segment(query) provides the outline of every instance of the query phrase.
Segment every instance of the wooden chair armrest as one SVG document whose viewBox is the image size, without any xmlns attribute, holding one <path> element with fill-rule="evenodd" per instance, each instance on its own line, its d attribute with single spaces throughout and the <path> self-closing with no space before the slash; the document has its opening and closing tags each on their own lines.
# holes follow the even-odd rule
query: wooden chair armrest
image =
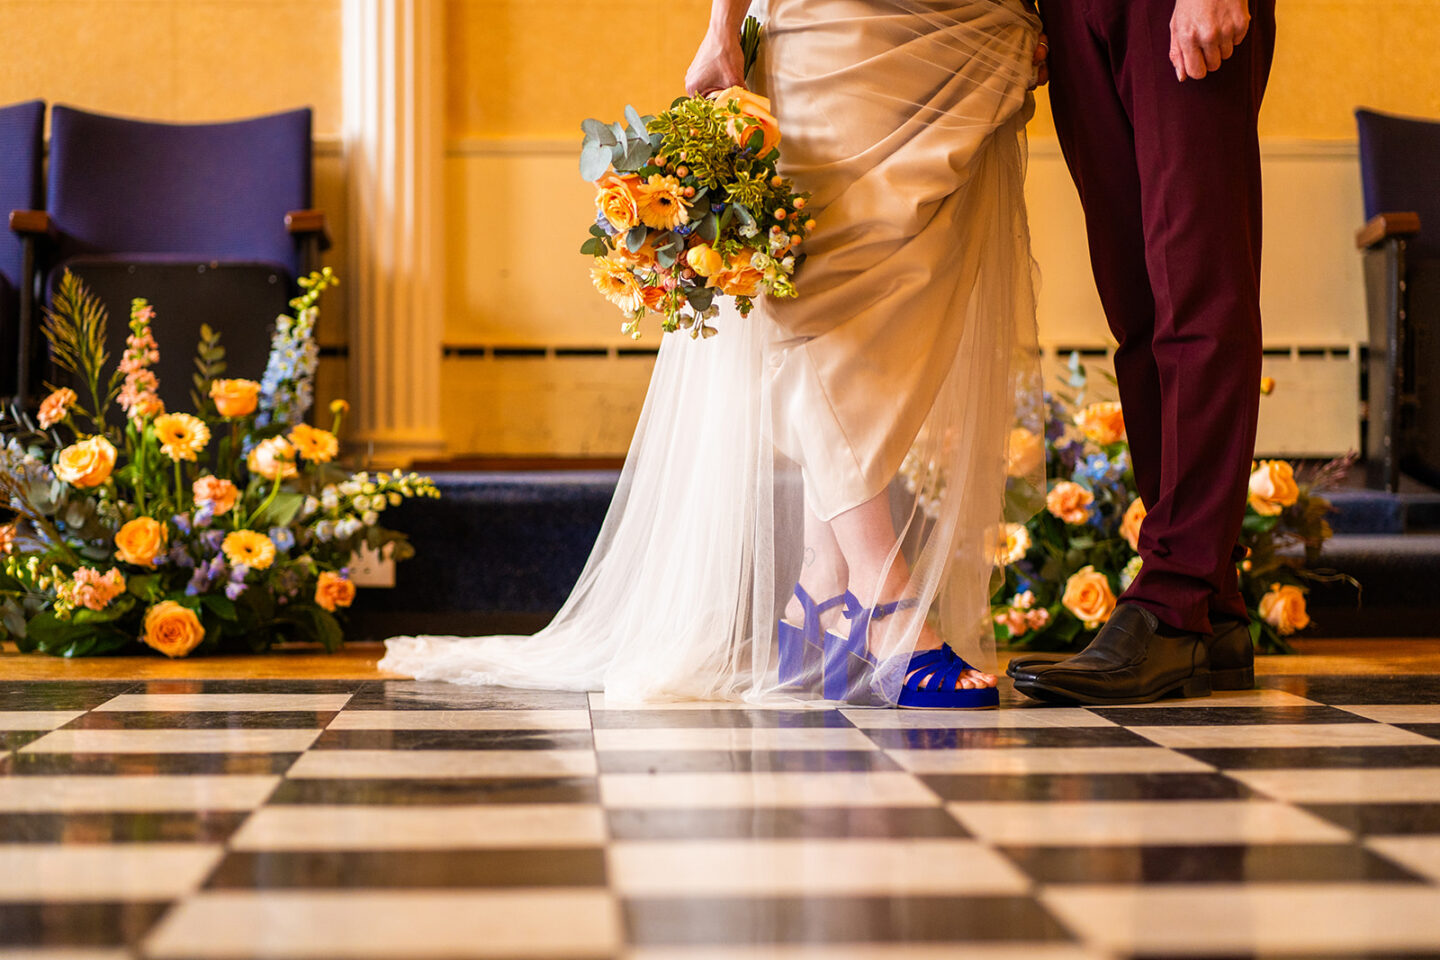
<svg viewBox="0 0 1440 960">
<path fill-rule="evenodd" d="M 9 215 L 9 225 L 11 230 L 18 234 L 53 238 L 57 234 L 52 220 L 47 212 L 35 210 L 13 210 Z"/>
<path fill-rule="evenodd" d="M 1390 212 L 1378 214 L 1370 219 L 1356 234 L 1356 246 L 1361 249 L 1369 249 L 1392 237 L 1407 237 L 1420 233 L 1421 223 L 1418 213 L 1412 212 Z"/>
</svg>

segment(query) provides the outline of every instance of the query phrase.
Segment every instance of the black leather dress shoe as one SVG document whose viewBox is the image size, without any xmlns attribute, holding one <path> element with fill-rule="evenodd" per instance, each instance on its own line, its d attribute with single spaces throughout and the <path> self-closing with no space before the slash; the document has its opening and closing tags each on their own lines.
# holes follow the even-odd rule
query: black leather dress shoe
<svg viewBox="0 0 1440 960">
<path fill-rule="evenodd" d="M 1214 634 L 1204 638 L 1210 666 L 1212 690 L 1249 690 L 1254 688 L 1254 649 L 1248 622 L 1228 619 L 1216 622 Z M 1007 666 L 1007 675 L 1016 680 L 1033 680 L 1039 672 L 1072 658 L 1075 654 L 1063 653 L 1028 653 L 1013 657 Z"/>
<path fill-rule="evenodd" d="M 1135 604 L 1121 604 L 1087 647 L 1075 656 L 1015 682 L 1015 688 L 1030 697 L 1051 702 L 1109 705 L 1150 702 L 1167 696 L 1206 697 L 1212 692 L 1208 656 L 1202 635 L 1191 633 L 1169 636 L 1158 634 L 1159 622 L 1152 612 Z"/>
</svg>

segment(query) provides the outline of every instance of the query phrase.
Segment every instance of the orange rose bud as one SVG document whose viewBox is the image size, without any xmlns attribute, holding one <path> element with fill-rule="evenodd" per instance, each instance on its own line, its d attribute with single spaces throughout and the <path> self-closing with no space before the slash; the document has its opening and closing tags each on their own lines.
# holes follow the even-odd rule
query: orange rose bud
<svg viewBox="0 0 1440 960">
<path fill-rule="evenodd" d="M 349 607 L 353 602 L 356 590 L 353 582 L 333 572 L 325 571 L 319 575 L 314 600 L 317 605 L 330 612 L 334 612 L 337 607 Z"/>
</svg>

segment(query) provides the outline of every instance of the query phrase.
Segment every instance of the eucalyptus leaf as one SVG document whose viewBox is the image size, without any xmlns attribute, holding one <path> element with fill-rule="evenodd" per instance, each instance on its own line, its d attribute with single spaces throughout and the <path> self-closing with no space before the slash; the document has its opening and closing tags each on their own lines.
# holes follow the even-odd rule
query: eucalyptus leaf
<svg viewBox="0 0 1440 960">
<path fill-rule="evenodd" d="M 757 223 L 754 217 L 747 208 L 739 204 L 730 204 L 728 210 L 734 211 L 734 216 L 738 220 L 742 227 L 757 227 Z"/>
<path fill-rule="evenodd" d="M 631 229 L 626 233 L 625 240 L 625 244 L 627 249 L 632 252 L 638 252 L 643 245 L 649 230 L 642 224 Z"/>
<path fill-rule="evenodd" d="M 631 129 L 636 136 L 643 139 L 648 139 L 648 133 L 645 122 L 636 109 L 631 105 L 625 106 L 625 115 Z"/>
<path fill-rule="evenodd" d="M 657 248 L 656 252 L 657 262 L 662 268 L 668 268 L 674 265 L 678 258 L 678 252 L 667 246 L 663 248 Z"/>
<path fill-rule="evenodd" d="M 652 149 L 649 143 L 644 140 L 631 141 L 624 154 L 621 162 L 616 168 L 629 172 L 637 170 L 646 165 L 653 155 Z"/>
<path fill-rule="evenodd" d="M 608 125 L 597 119 L 591 118 L 586 118 L 581 125 L 587 140 L 593 140 L 608 145 L 614 142 L 614 135 Z"/>
<path fill-rule="evenodd" d="M 604 176 L 611 163 L 611 150 L 608 145 L 593 141 L 586 143 L 581 152 L 580 161 L 580 172 L 583 179 L 591 181 L 595 181 Z"/>
<path fill-rule="evenodd" d="M 719 218 L 713 213 L 708 213 L 700 222 L 696 228 L 695 232 L 704 242 L 713 244 L 716 240 L 719 232 Z"/>
<path fill-rule="evenodd" d="M 624 125 L 618 121 L 612 124 L 610 128 L 613 132 L 618 145 L 624 145 L 628 139 L 627 133 Z"/>
<path fill-rule="evenodd" d="M 0 604 L 0 625 L 11 638 L 24 638 L 26 634 L 26 623 L 23 611 L 19 605 L 12 599 L 7 597 Z"/>
<path fill-rule="evenodd" d="M 581 253 L 597 257 L 605 255 L 607 249 L 605 243 L 601 240 L 592 236 L 584 242 L 580 249 Z"/>
</svg>

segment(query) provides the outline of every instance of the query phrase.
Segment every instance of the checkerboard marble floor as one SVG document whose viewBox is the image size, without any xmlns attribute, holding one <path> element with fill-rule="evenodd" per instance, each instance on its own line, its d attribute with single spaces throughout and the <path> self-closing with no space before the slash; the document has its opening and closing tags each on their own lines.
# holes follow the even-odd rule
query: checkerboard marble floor
<svg viewBox="0 0 1440 960">
<path fill-rule="evenodd" d="M 1202 700 L 1100 710 L 1020 705 L 986 713 L 761 709 L 689 704 L 659 709 L 610 709 L 599 695 L 482 689 L 397 681 L 0 682 L 0 958 L 612 958 L 630 960 L 1034 958 L 1440 957 L 1440 677 L 1263 677 L 1263 689 Z"/>
</svg>

